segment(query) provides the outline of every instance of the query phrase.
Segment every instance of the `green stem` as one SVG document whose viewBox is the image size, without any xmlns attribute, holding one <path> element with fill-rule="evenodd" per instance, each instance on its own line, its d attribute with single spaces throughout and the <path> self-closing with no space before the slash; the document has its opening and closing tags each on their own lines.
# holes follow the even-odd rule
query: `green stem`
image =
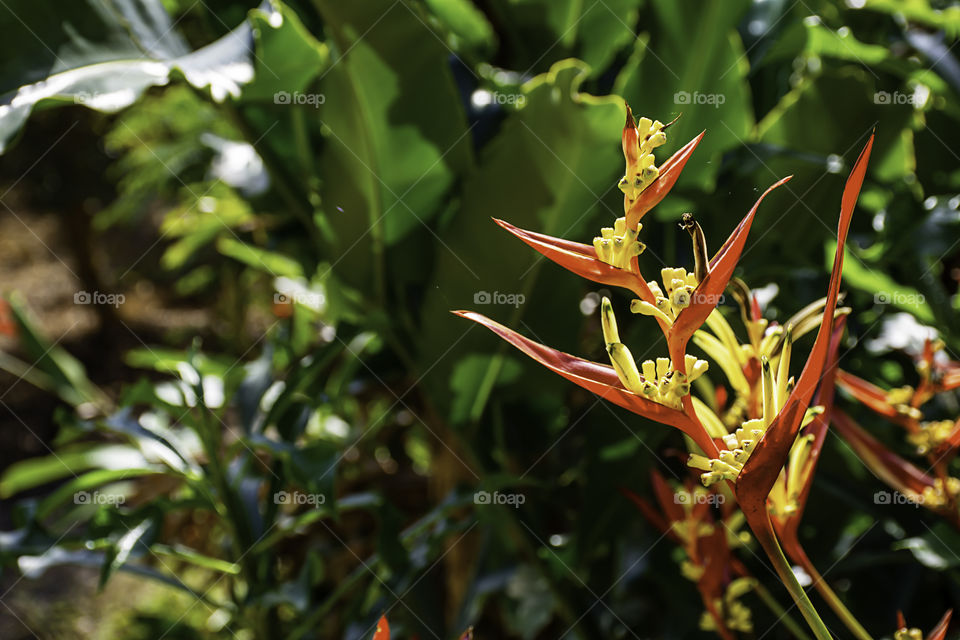
<svg viewBox="0 0 960 640">
<path fill-rule="evenodd" d="M 818 640 L 832 640 L 833 636 L 822 621 L 801 585 L 799 583 L 777 540 L 769 521 L 767 521 L 765 530 L 755 531 L 756 537 L 771 560 L 778 575 L 799 609 L 804 618 Z"/>
<path fill-rule="evenodd" d="M 794 638 L 801 640 L 811 640 L 802 627 L 793 620 L 779 603 L 765 587 L 758 582 L 754 587 L 754 590 L 757 595 L 777 618 L 789 629 Z"/>
<path fill-rule="evenodd" d="M 795 559 L 803 568 L 813 581 L 814 586 L 823 598 L 852 633 L 860 640 L 874 640 L 847 608 L 842 601 L 819 573 L 805 554 L 800 550 L 794 553 Z"/>
</svg>

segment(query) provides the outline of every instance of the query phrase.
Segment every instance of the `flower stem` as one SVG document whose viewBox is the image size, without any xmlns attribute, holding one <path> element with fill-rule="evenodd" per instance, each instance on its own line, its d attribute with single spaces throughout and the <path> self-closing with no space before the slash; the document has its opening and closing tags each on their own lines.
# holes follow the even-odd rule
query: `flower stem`
<svg viewBox="0 0 960 640">
<path fill-rule="evenodd" d="M 768 520 L 766 530 L 754 532 L 759 542 L 771 560 L 778 575 L 790 594 L 817 640 L 832 640 L 833 636 L 822 621 L 802 587 L 797 580 L 789 563 L 786 559 Z"/>
<path fill-rule="evenodd" d="M 798 549 L 792 554 L 794 558 L 803 568 L 813 581 L 813 585 L 828 604 L 858 640 L 874 640 L 847 608 L 841 600 L 815 568 L 802 549 Z"/>
<path fill-rule="evenodd" d="M 793 636 L 799 640 L 810 640 L 809 636 L 800 625 L 791 618 L 788 613 L 765 587 L 758 582 L 753 588 L 759 598 L 763 601 L 773 614 L 777 616 L 790 631 Z"/>
</svg>

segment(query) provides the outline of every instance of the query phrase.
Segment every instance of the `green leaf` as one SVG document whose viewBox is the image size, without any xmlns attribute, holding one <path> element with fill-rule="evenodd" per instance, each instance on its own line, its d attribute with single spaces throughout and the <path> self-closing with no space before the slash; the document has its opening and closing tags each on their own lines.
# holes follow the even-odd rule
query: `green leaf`
<svg viewBox="0 0 960 640">
<path fill-rule="evenodd" d="M 940 570 L 960 566 L 960 557 L 957 552 L 960 547 L 960 536 L 951 528 L 942 523 L 937 523 L 923 535 L 899 541 L 893 544 L 893 549 L 905 549 L 910 551 L 918 562 L 931 569 Z"/>
<path fill-rule="evenodd" d="M 87 491 L 103 485 L 153 474 L 162 473 L 158 470 L 151 468 L 132 468 L 106 469 L 96 470 L 87 472 L 60 486 L 52 493 L 41 501 L 37 509 L 37 519 L 43 519 L 59 506 L 82 491 Z"/>
<path fill-rule="evenodd" d="M 120 567 L 125 564 L 134 547 L 150 528 L 151 522 L 144 520 L 121 536 L 113 546 L 107 550 L 100 576 L 99 587 L 102 590 L 113 573 Z"/>
<path fill-rule="evenodd" d="M 470 417 L 475 404 L 478 398 L 478 393 L 482 387 L 483 378 L 492 365 L 493 356 L 482 354 L 475 354 L 466 357 L 459 361 L 454 369 L 450 379 L 450 388 L 453 393 L 453 398 L 450 414 L 451 421 L 455 424 L 462 423 Z M 499 373 L 494 386 L 507 385 L 516 380 L 523 370 L 516 358 L 504 358 L 502 364 L 498 367 Z"/>
<path fill-rule="evenodd" d="M 328 67 L 330 54 L 327 45 L 319 41 L 309 32 L 295 12 L 282 2 L 272 0 L 272 9 L 255 9 L 250 12 L 249 20 L 255 40 L 254 79 L 242 88 L 242 101 L 268 100 L 276 104 L 295 105 L 295 93 L 306 91 L 313 80 Z"/>
<path fill-rule="evenodd" d="M 160 0 L 144 0 L 138 3 L 118 3 L 105 0 L 80 0 L 64 3 L 53 0 L 14 0 L 4 9 L 17 17 L 9 26 L 0 45 L 0 58 L 15 63 L 0 71 L 0 154 L 5 151 L 34 108 L 78 104 L 100 111 L 113 113 L 134 103 L 148 87 L 167 85 L 174 76 L 182 77 L 192 86 L 205 91 L 217 102 L 229 96 L 239 97 L 241 86 L 253 77 L 254 69 L 251 59 L 254 43 L 250 25 L 246 22 L 213 43 L 192 52 L 177 33 Z"/>
<path fill-rule="evenodd" d="M 642 0 L 605 0 L 601 2 L 587 2 L 580 0 L 495 0 L 492 4 L 500 17 L 510 41 L 511 48 L 517 51 L 517 67 L 526 71 L 544 70 L 565 57 L 575 56 L 589 65 L 591 74 L 601 74 L 620 51 L 631 46 L 636 37 L 634 30 Z"/>
<path fill-rule="evenodd" d="M 7 498 L 22 491 L 69 476 L 76 476 L 80 473 L 92 469 L 122 470 L 150 468 L 150 464 L 136 448 L 124 445 L 100 445 L 98 446 L 63 450 L 45 457 L 27 459 L 12 465 L 5 471 L 0 479 L 0 497 Z"/>
<path fill-rule="evenodd" d="M 273 276 L 285 276 L 291 278 L 303 278 L 303 272 L 299 262 L 283 254 L 269 251 L 247 244 L 230 237 L 222 236 L 217 240 L 217 248 L 220 253 L 243 263 L 256 270 L 265 272 Z"/>
<path fill-rule="evenodd" d="M 20 555 L 17 559 L 17 566 L 26 577 L 33 578 L 38 578 L 49 568 L 65 565 L 72 565 L 88 567 L 103 567 L 104 554 L 86 550 L 69 550 L 59 546 L 48 546 L 43 555 Z M 120 565 L 119 570 L 135 575 L 148 578 L 183 591 L 214 609 L 222 606 L 209 599 L 206 594 L 195 591 L 177 578 L 160 572 L 148 566 L 133 564 Z"/>
<path fill-rule="evenodd" d="M 9 306 L 13 319 L 17 326 L 18 340 L 21 347 L 26 353 L 33 364 L 29 369 L 36 369 L 42 373 L 41 377 L 27 377 L 28 381 L 35 380 L 44 385 L 42 388 L 53 391 L 65 402 L 75 407 L 86 404 L 91 405 L 101 412 L 108 412 L 111 403 L 108 397 L 87 377 L 84 365 L 62 347 L 51 343 L 40 334 L 29 314 L 20 295 L 15 293 L 9 296 Z M 6 364 L 16 364 L 16 359 L 11 358 Z M 15 374 L 17 366 L 7 368 Z M 5 363 L 0 359 L 0 365 Z"/>
<path fill-rule="evenodd" d="M 483 13 L 474 6 L 470 0 L 425 0 L 426 7 L 458 38 L 469 48 L 481 52 L 489 52 L 495 50 L 496 40 L 496 35 L 492 26 Z"/>
<path fill-rule="evenodd" d="M 499 134 L 488 144 L 478 171 L 465 182 L 462 206 L 444 232 L 445 248 L 438 254 L 423 313 L 420 367 L 426 373 L 425 384 L 441 407 L 450 408 L 450 381 L 455 364 L 467 354 L 503 352 L 499 344 L 449 313 L 453 309 L 477 309 L 477 304 L 508 300 L 479 309 L 511 326 L 530 331 L 537 340 L 568 351 L 577 346 L 570 342 L 582 319 L 577 307 L 587 285 L 553 264 L 545 264 L 528 248 L 489 220 L 493 214 L 521 227 L 589 243 L 598 229 L 622 214 L 622 196 L 614 187 L 623 169 L 619 140 L 625 114 L 621 99 L 611 96 L 597 97 L 579 91 L 580 83 L 588 76 L 585 63 L 567 59 L 523 86 L 526 104 L 505 121 Z M 522 377 L 518 391 L 545 392 L 542 385 L 560 384 L 544 374 Z M 478 389 L 474 406 L 482 409 L 501 362 L 498 357 L 483 378 L 487 387 Z M 523 362 L 524 372 L 536 366 Z M 495 293 L 514 297 L 494 297 Z"/>
<path fill-rule="evenodd" d="M 696 0 L 653 0 L 653 19 L 643 24 L 643 28 L 649 30 L 649 40 L 642 38 L 638 40 L 631 58 L 616 79 L 614 89 L 630 103 L 637 117 L 645 116 L 666 122 L 681 114 L 681 118 L 669 129 L 667 147 L 658 156 L 662 161 L 671 148 L 676 149 L 706 128 L 708 132 L 698 147 L 695 158 L 685 168 L 680 184 L 710 189 L 721 163 L 714 161 L 721 152 L 739 146 L 751 136 L 754 118 L 747 77 L 749 65 L 736 28 L 749 3 L 745 1 L 702 3 Z"/>
<path fill-rule="evenodd" d="M 342 252 L 333 263 L 349 284 L 368 283 L 372 268 L 381 286 L 385 275 L 384 247 L 429 224 L 444 204 L 457 174 L 471 166 L 472 154 L 466 120 L 448 62 L 450 51 L 408 7 L 385 0 L 350 3 L 316 0 L 337 50 L 336 60 L 319 85 L 327 98 L 319 111 L 327 144 L 320 159 L 320 172 L 324 177 L 322 196 Z"/>
<path fill-rule="evenodd" d="M 193 564 L 197 566 L 232 575 L 238 575 L 240 572 L 240 565 L 202 554 L 190 548 L 179 544 L 170 546 L 161 544 L 156 544 L 151 546 L 150 551 L 157 555 L 169 556 Z"/>
<path fill-rule="evenodd" d="M 843 280 L 852 287 L 874 294 L 875 300 L 878 304 L 890 304 L 913 315 L 922 322 L 929 324 L 934 323 L 934 313 L 922 294 L 914 288 L 896 283 L 893 279 L 884 272 L 869 268 L 846 247 L 843 275 Z M 836 241 L 827 243 L 825 253 L 828 263 L 827 269 L 832 268 L 833 256 L 836 249 Z"/>
</svg>

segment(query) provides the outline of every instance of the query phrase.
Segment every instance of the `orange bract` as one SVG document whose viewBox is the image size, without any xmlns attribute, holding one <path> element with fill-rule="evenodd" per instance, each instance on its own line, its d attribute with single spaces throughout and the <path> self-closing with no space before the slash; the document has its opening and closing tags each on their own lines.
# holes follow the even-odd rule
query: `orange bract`
<svg viewBox="0 0 960 640">
<path fill-rule="evenodd" d="M 375 632 L 373 636 L 373 640 L 390 640 L 390 629 L 386 616 L 381 616 L 377 624 Z"/>
</svg>

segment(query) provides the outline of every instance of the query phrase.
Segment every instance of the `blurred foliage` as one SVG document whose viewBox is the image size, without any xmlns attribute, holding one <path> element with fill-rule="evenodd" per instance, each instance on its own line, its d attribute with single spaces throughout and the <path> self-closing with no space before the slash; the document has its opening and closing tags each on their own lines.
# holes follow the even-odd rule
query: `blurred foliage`
<svg viewBox="0 0 960 640">
<path fill-rule="evenodd" d="M 739 273 L 755 288 L 777 285 L 766 315 L 781 320 L 824 292 L 839 193 L 850 163 L 875 127 L 878 139 L 848 245 L 849 345 L 841 366 L 890 386 L 912 383 L 908 358 L 886 351 L 908 345 L 900 312 L 938 328 L 949 349 L 960 353 L 957 288 L 960 220 L 960 67 L 951 48 L 960 36 L 960 7 L 932 1 L 503 0 L 217 1 L 7 0 L 8 28 L 0 47 L 0 147 L 10 156 L 37 154 L 16 140 L 32 111 L 97 109 L 117 195 L 93 219 L 97 231 L 150 228 L 163 254 L 107 276 L 117 292 L 149 279 L 175 299 L 200 301 L 212 310 L 213 345 L 175 338 L 127 354 L 127 365 L 146 371 L 117 393 L 100 390 L 66 350 L 44 339 L 14 297 L 21 353 L 0 355 L 0 366 L 58 397 L 60 432 L 50 457 L 19 462 L 1 476 L 0 495 L 24 494 L 12 513 L 16 529 L 0 535 L 0 561 L 29 578 L 64 563 L 151 577 L 189 597 L 191 614 L 151 607 L 125 637 L 160 637 L 174 624 L 177 637 L 366 638 L 386 610 L 396 637 L 448 637 L 473 623 L 480 638 L 695 636 L 702 607 L 670 550 L 618 490 L 645 492 L 654 467 L 681 477 L 680 437 L 573 388 L 447 312 L 514 297 L 481 310 L 540 341 L 594 360 L 603 354 L 594 288 L 540 260 L 491 222 L 493 216 L 552 235 L 586 242 L 619 214 L 623 98 L 640 114 L 674 123 L 661 158 L 707 129 L 678 186 L 645 222 L 642 269 L 693 263 L 687 238 L 674 222 L 693 210 L 714 249 L 768 184 L 790 173 L 795 179 L 769 197 L 753 227 Z M 879 484 L 839 440 L 829 439 L 802 532 L 809 553 L 873 634 L 888 633 L 897 607 L 926 628 L 959 596 L 954 537 L 908 505 L 877 506 L 871 498 Z M 522 493 L 520 507 L 474 504 L 479 490 Z M 658 334 L 632 323 L 628 339 L 657 349 Z M 778 618 L 753 599 L 756 627 L 765 630 Z M 324 497 L 320 505 L 277 502 L 280 493 Z M 756 575 L 766 575 L 758 556 L 745 555 Z M 105 500 L 77 503 L 78 492 Z"/>
</svg>

